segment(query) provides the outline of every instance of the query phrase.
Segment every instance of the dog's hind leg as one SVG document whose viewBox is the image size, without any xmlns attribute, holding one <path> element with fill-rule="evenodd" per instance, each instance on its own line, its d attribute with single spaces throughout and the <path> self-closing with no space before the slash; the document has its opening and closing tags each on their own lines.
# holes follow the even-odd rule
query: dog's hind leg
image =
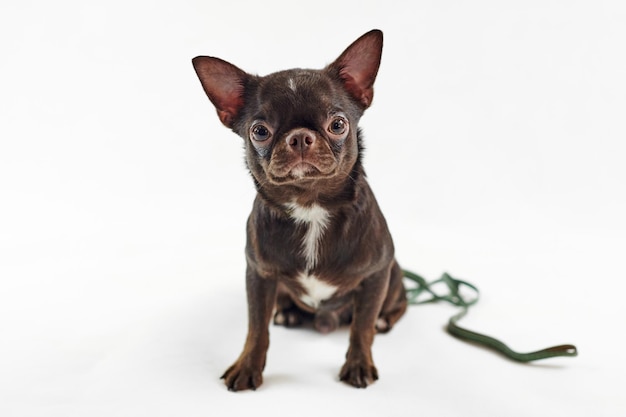
<svg viewBox="0 0 626 417">
<path fill-rule="evenodd" d="M 407 309 L 407 305 L 406 290 L 403 283 L 403 272 L 398 264 L 395 260 L 390 273 L 391 275 L 387 295 L 381 310 L 379 317 L 376 322 L 376 329 L 378 333 L 385 333 L 391 330 L 395 323 L 400 319 Z"/>
</svg>

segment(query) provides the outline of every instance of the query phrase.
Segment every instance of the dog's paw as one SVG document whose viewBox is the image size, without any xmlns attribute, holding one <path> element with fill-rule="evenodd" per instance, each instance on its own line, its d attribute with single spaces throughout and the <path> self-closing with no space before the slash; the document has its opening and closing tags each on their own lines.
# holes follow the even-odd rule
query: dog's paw
<svg viewBox="0 0 626 417">
<path fill-rule="evenodd" d="M 255 390 L 263 383 L 262 370 L 256 367 L 243 365 L 239 362 L 237 362 L 228 368 L 221 378 L 224 382 L 229 391 Z"/>
<path fill-rule="evenodd" d="M 274 319 L 274 324 L 287 327 L 298 327 L 302 325 L 302 318 L 300 314 L 292 310 L 285 310 L 276 312 Z"/>
<path fill-rule="evenodd" d="M 375 327 L 376 331 L 379 333 L 386 333 L 390 331 L 391 330 L 391 326 L 386 318 L 383 317 L 379 317 L 376 322 Z"/>
<path fill-rule="evenodd" d="M 357 388 L 365 388 L 378 379 L 378 373 L 376 368 L 371 362 L 363 361 L 352 361 L 348 360 L 341 369 L 339 377 L 341 381 L 343 381 Z"/>
<path fill-rule="evenodd" d="M 310 323 L 313 316 L 309 313 L 307 313 L 294 306 L 292 307 L 284 308 L 279 310 L 275 313 L 273 321 L 275 325 L 284 326 L 290 328 L 301 327 L 306 323 Z"/>
<path fill-rule="evenodd" d="M 405 297 L 402 300 L 398 302 L 392 310 L 386 312 L 382 312 L 378 318 L 375 324 L 375 328 L 378 333 L 386 333 L 390 331 L 394 326 L 397 321 L 402 317 L 405 312 L 407 307 L 407 303 Z"/>
</svg>

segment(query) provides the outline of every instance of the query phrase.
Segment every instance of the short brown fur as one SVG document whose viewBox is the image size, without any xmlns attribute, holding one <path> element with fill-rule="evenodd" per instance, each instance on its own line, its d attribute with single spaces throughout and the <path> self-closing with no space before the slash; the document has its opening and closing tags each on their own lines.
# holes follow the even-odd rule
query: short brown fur
<svg viewBox="0 0 626 417">
<path fill-rule="evenodd" d="M 394 245 L 385 220 L 367 182 L 361 162 L 363 149 L 358 120 L 373 100 L 373 86 L 380 62 L 382 47 L 382 32 L 375 30 L 365 34 L 346 49 L 337 60 L 322 70 L 286 70 L 263 77 L 251 75 L 218 58 L 198 57 L 192 61 L 206 93 L 215 106 L 221 121 L 244 139 L 247 164 L 258 192 L 247 224 L 246 279 L 248 306 L 248 335 L 241 355 L 222 377 L 229 390 L 255 389 L 262 384 L 269 339 L 269 321 L 288 326 L 298 326 L 310 321 L 318 331 L 325 333 L 350 323 L 350 341 L 345 363 L 339 372 L 339 379 L 361 389 L 379 378 L 373 361 L 371 349 L 375 333 L 389 331 L 405 312 L 407 305 L 400 267 L 394 258 Z M 301 279 L 303 275 L 333 289 L 332 294 L 316 303 L 307 302 L 307 288 Z M 304 247 L 307 240 L 315 240 L 316 246 Z M 304 218 L 297 218 L 296 209 L 304 213 Z"/>
</svg>

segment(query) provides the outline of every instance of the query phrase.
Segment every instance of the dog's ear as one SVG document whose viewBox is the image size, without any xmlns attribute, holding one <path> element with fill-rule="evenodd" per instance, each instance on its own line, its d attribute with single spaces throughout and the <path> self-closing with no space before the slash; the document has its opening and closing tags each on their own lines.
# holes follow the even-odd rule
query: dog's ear
<svg viewBox="0 0 626 417">
<path fill-rule="evenodd" d="M 218 58 L 202 56 L 198 56 L 192 60 L 194 68 L 207 95 L 216 108 L 219 117 L 222 123 L 231 129 L 237 117 L 244 104 L 244 95 L 245 87 L 251 76 L 242 70 L 231 64 Z"/>
<path fill-rule="evenodd" d="M 351 44 L 340 56 L 340 57 L 326 68 L 331 74 L 339 77 L 348 93 L 355 99 L 365 108 L 369 107 L 373 98 L 373 85 L 377 74 L 381 59 L 383 42 L 383 33 L 379 30 L 372 30 L 362 36 Z"/>
</svg>

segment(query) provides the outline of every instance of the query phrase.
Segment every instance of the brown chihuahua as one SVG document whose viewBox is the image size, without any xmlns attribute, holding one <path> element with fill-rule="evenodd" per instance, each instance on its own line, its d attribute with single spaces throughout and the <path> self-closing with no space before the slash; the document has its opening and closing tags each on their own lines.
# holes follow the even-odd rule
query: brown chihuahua
<svg viewBox="0 0 626 417">
<path fill-rule="evenodd" d="M 193 59 L 193 64 L 204 90 L 215 107 L 222 123 L 244 139 L 246 162 L 258 192 L 247 224 L 246 273 L 248 308 L 248 332 L 243 351 L 235 363 L 222 376 L 229 391 L 255 389 L 261 385 L 269 341 L 269 323 L 273 316 L 274 323 L 291 327 L 311 322 L 318 331 L 327 333 L 344 324 L 350 324 L 350 344 L 339 379 L 362 389 L 379 377 L 370 352 L 375 332 L 388 332 L 405 312 L 407 304 L 401 269 L 394 258 L 394 246 L 385 220 L 366 180 L 362 164 L 362 147 L 358 121 L 372 101 L 374 84 L 381 58 L 383 38 L 381 30 L 372 30 L 356 40 L 332 63 L 322 70 L 294 69 L 274 73 L 263 77 L 252 75 L 218 58 L 201 56 Z"/>
</svg>

